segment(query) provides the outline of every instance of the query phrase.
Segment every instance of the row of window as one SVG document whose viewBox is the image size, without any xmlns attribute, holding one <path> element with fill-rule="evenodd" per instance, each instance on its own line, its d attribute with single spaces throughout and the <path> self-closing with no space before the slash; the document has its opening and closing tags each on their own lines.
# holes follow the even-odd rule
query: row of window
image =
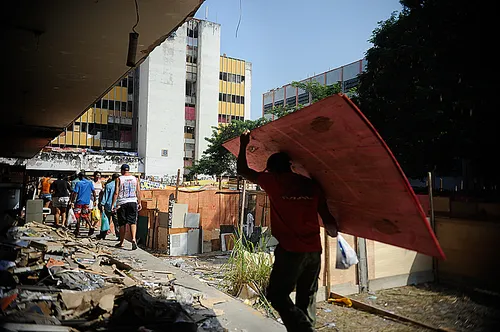
<svg viewBox="0 0 500 332">
<path fill-rule="evenodd" d="M 132 112 L 132 101 L 125 102 L 119 101 L 117 101 L 102 99 L 97 102 L 96 101 L 95 107 L 104 109 L 121 111 L 126 112 L 124 111 Z"/>
<path fill-rule="evenodd" d="M 133 77 L 126 77 L 122 79 L 122 80 L 115 84 L 115 86 L 120 87 L 125 87 L 132 86 L 133 84 Z"/>
<path fill-rule="evenodd" d="M 219 101 L 229 102 L 234 103 L 240 104 L 244 104 L 244 96 L 240 96 L 229 94 L 219 93 Z"/>
<path fill-rule="evenodd" d="M 221 123 L 230 123 L 230 122 L 235 120 L 242 121 L 244 120 L 244 118 L 243 116 L 227 115 L 219 114 L 218 117 L 218 122 Z"/>
<path fill-rule="evenodd" d="M 245 81 L 245 76 L 243 75 L 233 74 L 224 72 L 220 72 L 219 79 L 224 81 L 236 83 L 241 83 Z"/>
<path fill-rule="evenodd" d="M 101 124 L 80 122 L 76 122 L 68 128 L 69 131 L 78 132 L 84 132 L 90 135 L 96 135 L 100 132 L 100 139 L 120 139 L 120 133 L 125 132 L 131 132 L 132 128 L 131 125 L 107 124 Z"/>
</svg>

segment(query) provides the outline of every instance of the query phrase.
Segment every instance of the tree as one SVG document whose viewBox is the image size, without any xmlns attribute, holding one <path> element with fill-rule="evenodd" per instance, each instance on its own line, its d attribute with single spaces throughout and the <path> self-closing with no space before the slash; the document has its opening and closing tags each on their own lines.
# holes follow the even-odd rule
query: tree
<svg viewBox="0 0 500 332">
<path fill-rule="evenodd" d="M 488 95 L 485 90 L 484 71 L 477 68 L 480 45 L 470 36 L 479 36 L 484 34 L 476 20 L 477 10 L 474 3 L 459 1 L 405 0 L 401 2 L 403 8 L 400 13 L 393 13 L 389 19 L 379 23 L 370 40 L 374 46 L 367 51 L 367 69 L 361 76 L 358 90 L 360 107 L 384 138 L 409 177 L 422 177 L 427 171 L 434 170 L 442 174 L 450 175 L 460 171 L 461 160 L 470 160 L 477 172 L 491 176 L 493 169 L 485 154 L 486 147 L 494 150 L 499 137 L 493 117 Z"/>
<path fill-rule="evenodd" d="M 267 120 L 263 118 L 256 120 L 247 120 L 243 121 L 235 120 L 227 124 L 221 124 L 217 127 L 213 127 L 212 136 L 208 138 L 204 138 L 209 142 L 208 149 L 204 151 L 202 158 L 190 168 L 191 173 L 198 174 L 202 174 L 220 177 L 221 176 L 236 176 L 236 158 L 227 150 L 223 147 L 223 143 L 235 137 L 239 136 L 246 130 L 252 130 L 265 124 Z"/>
</svg>

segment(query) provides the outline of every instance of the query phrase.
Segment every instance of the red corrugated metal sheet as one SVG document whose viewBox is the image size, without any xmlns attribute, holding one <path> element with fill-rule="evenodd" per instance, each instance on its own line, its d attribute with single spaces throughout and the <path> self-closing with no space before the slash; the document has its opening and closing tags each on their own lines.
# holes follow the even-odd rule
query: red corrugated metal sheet
<svg viewBox="0 0 500 332">
<path fill-rule="evenodd" d="M 320 182 L 326 192 L 330 210 L 338 220 L 342 232 L 386 243 L 444 259 L 444 255 L 419 202 L 398 163 L 381 137 L 357 107 L 345 95 L 335 95 L 252 131 L 249 149 L 247 154 L 250 166 L 259 171 L 264 170 L 267 158 L 272 154 L 279 151 L 286 151 L 293 158 L 295 171 L 311 176 Z M 239 148 L 239 137 L 223 145 L 236 156 Z"/>
</svg>

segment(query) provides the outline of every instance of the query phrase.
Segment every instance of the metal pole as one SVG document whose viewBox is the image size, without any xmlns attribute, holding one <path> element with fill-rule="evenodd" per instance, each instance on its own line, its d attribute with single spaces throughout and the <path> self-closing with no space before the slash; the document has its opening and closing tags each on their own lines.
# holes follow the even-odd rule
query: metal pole
<svg viewBox="0 0 500 332">
<path fill-rule="evenodd" d="M 175 201 L 177 204 L 178 196 L 179 187 L 180 177 L 180 169 L 178 169 L 176 183 L 175 197 Z"/>
<path fill-rule="evenodd" d="M 435 231 L 435 217 L 434 213 L 433 194 L 433 189 L 432 172 L 428 172 L 428 191 L 430 207 L 430 224 L 433 230 Z"/>
<path fill-rule="evenodd" d="M 243 226 L 244 216 L 245 208 L 244 210 L 245 205 L 246 187 L 246 181 L 245 179 L 243 180 L 242 197 L 241 206 L 240 217 L 239 234 L 239 238 L 241 242 L 243 238 Z"/>
</svg>

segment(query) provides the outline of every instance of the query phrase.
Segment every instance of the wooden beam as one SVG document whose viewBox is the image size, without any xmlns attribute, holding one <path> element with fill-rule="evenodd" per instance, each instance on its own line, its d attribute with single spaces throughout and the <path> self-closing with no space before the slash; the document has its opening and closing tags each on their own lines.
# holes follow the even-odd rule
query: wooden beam
<svg viewBox="0 0 500 332">
<path fill-rule="evenodd" d="M 366 239 L 362 238 L 356 237 L 356 243 L 357 253 L 359 261 L 357 265 L 358 273 L 358 281 L 360 292 L 364 292 L 368 291 L 368 265 L 366 245 Z"/>
<path fill-rule="evenodd" d="M 331 292 L 330 279 L 330 255 L 329 236 L 325 228 L 324 231 L 324 251 L 325 255 L 324 257 L 325 279 L 325 283 L 326 299 L 327 301 Z"/>
</svg>

